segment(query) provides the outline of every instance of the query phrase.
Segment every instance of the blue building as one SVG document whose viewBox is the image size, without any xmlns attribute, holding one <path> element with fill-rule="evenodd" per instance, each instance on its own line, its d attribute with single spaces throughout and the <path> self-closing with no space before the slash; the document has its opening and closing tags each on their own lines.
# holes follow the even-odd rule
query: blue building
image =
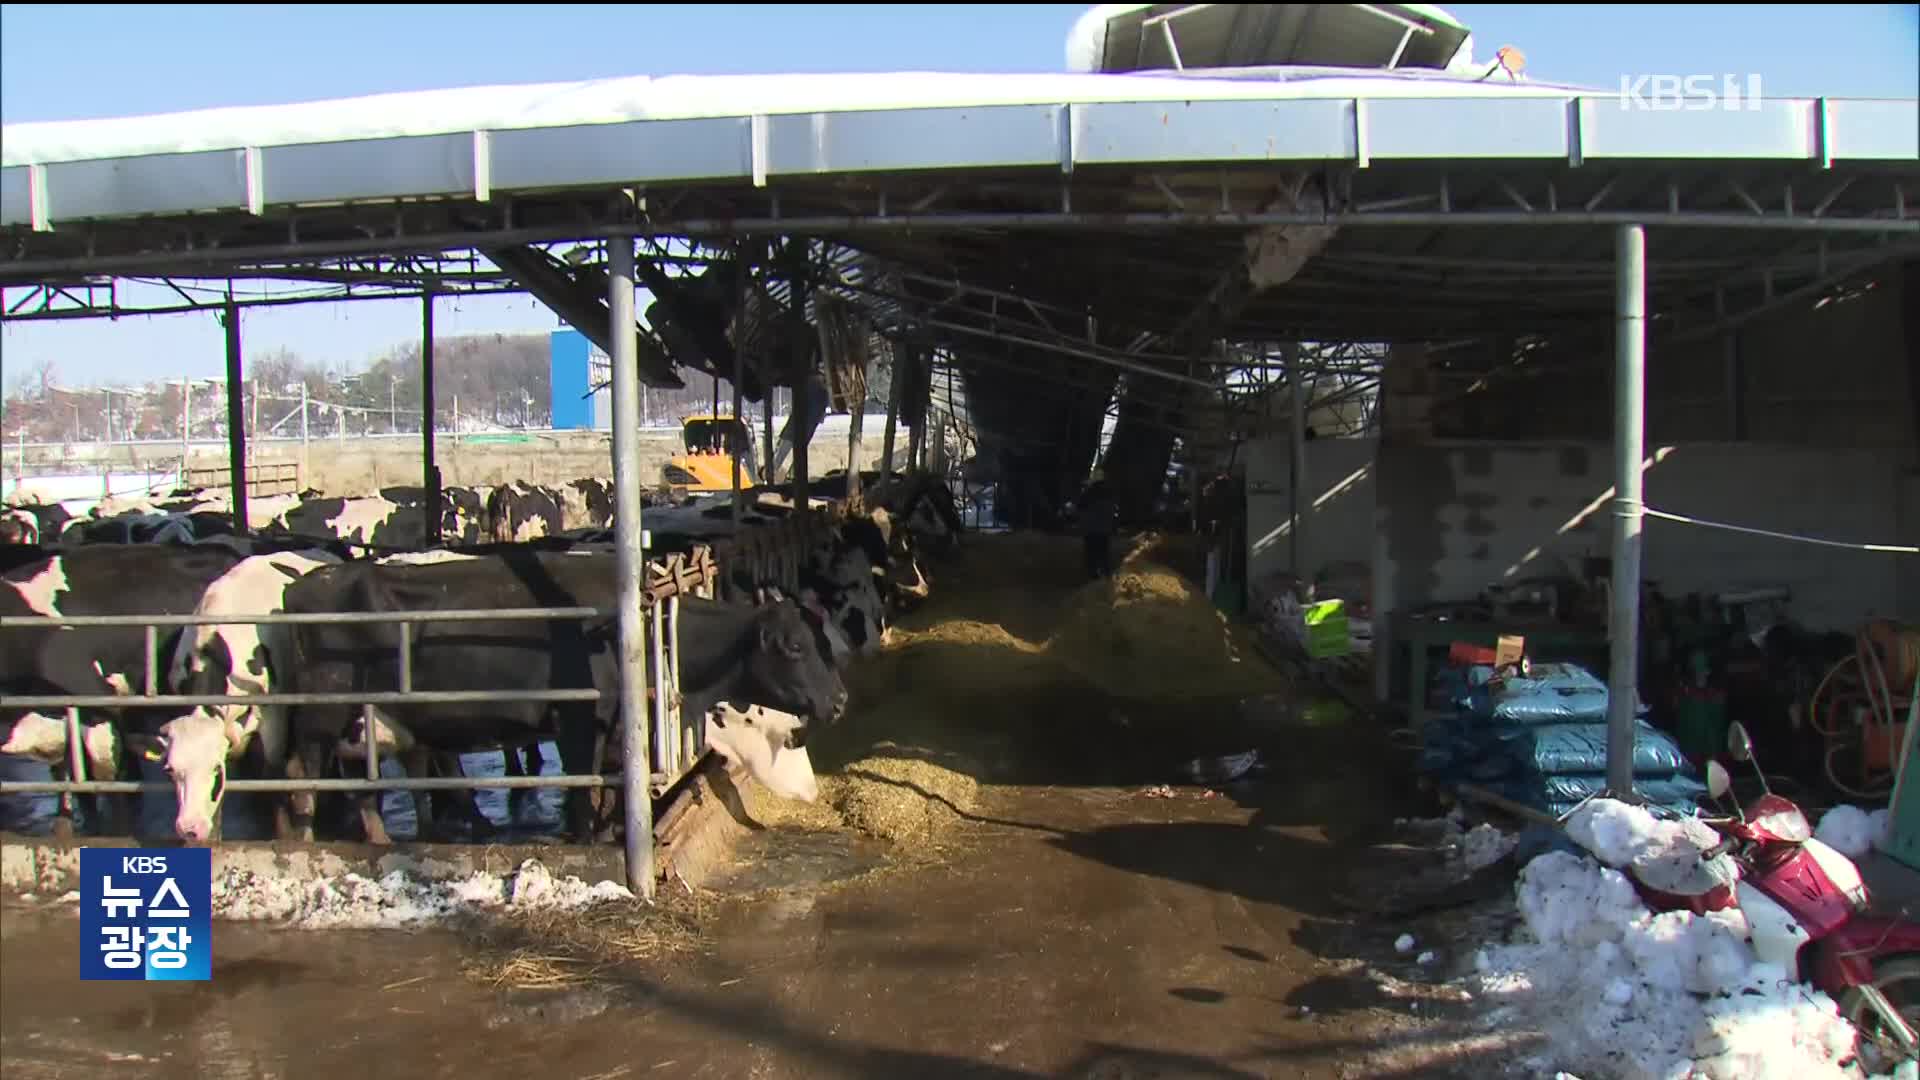
<svg viewBox="0 0 1920 1080">
<path fill-rule="evenodd" d="M 550 340 L 550 359 L 551 427 L 556 430 L 609 430 L 611 418 L 610 389 L 605 385 L 611 376 L 607 358 L 579 330 L 563 329 L 552 332 Z"/>
</svg>

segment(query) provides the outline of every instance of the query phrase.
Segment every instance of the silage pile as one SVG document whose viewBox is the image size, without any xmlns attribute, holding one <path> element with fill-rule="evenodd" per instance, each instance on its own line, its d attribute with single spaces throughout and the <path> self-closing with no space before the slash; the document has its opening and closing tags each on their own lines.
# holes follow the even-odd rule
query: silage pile
<svg viewBox="0 0 1920 1080">
<path fill-rule="evenodd" d="M 940 707 L 925 696 L 947 691 L 965 696 L 1002 695 L 1039 686 L 1078 686 L 1111 698 L 1163 701 L 1206 697 L 1237 700 L 1289 689 L 1285 677 L 1259 657 L 1250 638 L 1181 574 L 1151 558 L 1157 546 L 1149 539 L 1127 555 L 1111 579 L 1083 584 L 1061 600 L 1048 590 L 989 587 L 975 591 L 991 595 L 1002 610 L 936 620 L 917 628 L 895 627 L 882 661 L 888 690 L 919 697 L 916 707 Z M 1008 624 L 1047 628 L 1043 637 L 1025 638 L 1007 629 Z M 936 589 L 936 605 L 947 594 Z"/>
<path fill-rule="evenodd" d="M 848 673 L 858 699 L 858 724 L 880 741 L 849 762 L 821 763 L 818 799 L 811 804 L 773 798 L 753 784 L 742 788 L 749 814 L 762 823 L 814 829 L 850 828 L 909 846 L 934 847 L 951 825 L 974 810 L 986 761 L 1006 732 L 1074 720 L 1119 698 L 1158 702 L 1251 698 L 1288 688 L 1286 682 L 1194 585 L 1152 557 L 1158 545 L 1150 538 L 1133 548 L 1109 581 L 1086 583 L 1063 597 L 1057 585 L 1033 584 L 1078 576 L 1078 546 L 1049 538 L 1013 537 L 975 553 L 936 587 L 929 607 L 891 629 L 886 648 Z"/>
<path fill-rule="evenodd" d="M 1533 1030 L 1544 1036 L 1542 1050 L 1526 1063 L 1545 1076 L 1564 1068 L 1588 1080 L 1810 1080 L 1856 1076 L 1849 1066 L 1857 1035 L 1829 996 L 1805 984 L 1788 982 L 1783 969 L 1757 962 L 1739 910 L 1697 916 L 1684 912 L 1651 913 L 1620 868 L 1679 863 L 1718 839 L 1703 824 L 1656 821 L 1644 808 L 1598 799 L 1569 820 L 1569 835 L 1598 859 L 1555 850 L 1531 860 L 1520 875 L 1517 900 L 1526 929 L 1518 942 L 1480 949 L 1468 988 L 1492 1011 L 1488 1022 L 1504 1031 Z"/>
<path fill-rule="evenodd" d="M 1109 581 L 1087 584 L 1071 596 L 1045 649 L 1048 655 L 1105 693 L 1115 697 L 1160 700 L 1198 696 L 1242 699 L 1286 688 L 1284 678 L 1258 655 L 1248 638 L 1194 586 L 1176 572 L 1147 558 L 1145 548 L 1132 553 Z"/>
<path fill-rule="evenodd" d="M 980 784 L 968 771 L 976 766 L 962 759 L 887 742 L 878 745 L 864 756 L 818 778 L 819 794 L 813 804 L 777 798 L 753 784 L 742 791 L 748 812 L 760 823 L 818 830 L 848 828 L 898 844 L 921 848 L 936 847 L 947 828 L 975 810 Z"/>
</svg>

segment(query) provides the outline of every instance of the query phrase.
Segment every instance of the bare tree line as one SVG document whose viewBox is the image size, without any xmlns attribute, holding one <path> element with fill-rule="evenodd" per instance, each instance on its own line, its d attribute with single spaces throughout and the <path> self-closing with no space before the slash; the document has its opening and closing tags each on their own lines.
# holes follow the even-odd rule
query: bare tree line
<svg viewBox="0 0 1920 1080">
<path fill-rule="evenodd" d="M 7 374 L 4 398 L 0 398 L 0 433 L 6 442 L 44 443 L 150 441 L 225 437 L 228 426 L 223 379 L 155 379 L 138 386 L 76 388 L 63 385 L 55 362 L 44 359 Z M 300 401 L 307 400 L 306 433 L 315 438 L 357 435 L 420 431 L 421 345 L 415 341 L 396 345 L 356 372 L 310 360 L 287 348 L 265 350 L 248 358 L 242 413 L 251 436 L 300 436 Z M 440 430 L 462 429 L 542 429 L 552 424 L 549 336 L 545 333 L 495 334 L 437 338 L 434 344 L 435 426 Z M 647 389 L 647 415 L 653 423 L 673 423 L 685 416 L 732 409 L 732 384 L 683 369 L 684 389 Z M 884 412 L 890 377 L 883 349 L 868 380 L 868 412 Z M 775 402 L 784 408 L 792 396 L 783 389 Z"/>
</svg>

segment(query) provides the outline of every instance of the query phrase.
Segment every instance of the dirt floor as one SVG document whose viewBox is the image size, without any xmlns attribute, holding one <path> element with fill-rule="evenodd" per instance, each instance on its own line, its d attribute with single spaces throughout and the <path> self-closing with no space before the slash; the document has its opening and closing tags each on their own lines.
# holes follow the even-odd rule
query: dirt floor
<svg viewBox="0 0 1920 1080">
<path fill-rule="evenodd" d="M 982 536 L 938 578 L 930 607 L 903 620 L 901 641 L 857 672 L 855 718 L 809 744 L 822 778 L 822 800 L 787 819 L 757 799 L 760 830 L 740 848 L 733 877 L 702 908 L 700 946 L 675 958 L 611 965 L 586 985 L 542 991 L 497 989 L 470 977 L 471 939 L 450 931 L 292 934 L 257 925 L 217 925 L 214 980 L 204 984 L 80 984 L 73 912 L 0 911 L 0 1056 L 8 1080 L 91 1075 L 130 1064 L 146 1076 L 286 1076 L 445 1075 L 804 1077 L 1208 1077 L 1487 1076 L 1496 1071 L 1461 1004 L 1430 983 L 1461 958 L 1432 921 L 1416 929 L 1438 954 L 1424 967 L 1392 947 L 1413 920 L 1360 912 L 1418 861 L 1411 849 L 1382 849 L 1396 817 L 1417 812 L 1378 721 L 1306 705 L 1216 617 L 1167 593 L 1169 577 L 1136 559 L 1146 576 L 1082 590 L 1073 541 Z M 886 844 L 848 829 L 866 788 L 914 786 L 912 774 L 873 769 L 874 760 L 916 761 L 971 781 Z M 1183 768 L 1192 759 L 1260 749 L 1266 769 L 1228 784 L 1198 785 Z M 1143 619 L 1184 635 L 1157 655 L 1133 625 Z M 1183 565 L 1178 549 L 1160 548 L 1161 562 Z"/>
</svg>

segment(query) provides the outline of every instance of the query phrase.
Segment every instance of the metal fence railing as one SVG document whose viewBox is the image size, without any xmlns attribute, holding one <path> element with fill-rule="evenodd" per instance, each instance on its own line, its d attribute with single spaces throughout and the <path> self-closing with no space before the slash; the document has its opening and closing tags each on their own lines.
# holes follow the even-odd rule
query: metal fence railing
<svg viewBox="0 0 1920 1080">
<path fill-rule="evenodd" d="M 248 464 L 246 486 L 249 497 L 262 497 L 297 494 L 300 484 L 300 465 L 295 462 L 259 462 Z M 229 489 L 231 485 L 231 473 L 227 467 L 191 467 L 183 469 L 182 481 L 185 486 L 212 490 Z"/>
<path fill-rule="evenodd" d="M 7 695 L 9 708 L 65 711 L 69 780 L 62 781 L 0 782 L 0 794 L 59 794 L 70 813 L 73 795 L 172 792 L 170 783 L 89 780 L 80 722 L 82 709 L 219 705 L 358 705 L 363 709 L 366 779 L 231 780 L 225 786 L 231 792 L 348 792 L 620 787 L 624 774 L 458 778 L 382 778 L 373 708 L 384 705 L 510 701 L 535 702 L 595 702 L 602 696 L 597 689 L 525 690 L 417 690 L 413 688 L 414 628 L 420 624 L 489 621 L 547 621 L 612 617 L 614 613 L 592 607 L 517 609 L 467 609 L 418 612 L 56 616 L 0 617 L 0 631 L 40 628 L 141 628 L 145 633 L 143 693 L 99 695 Z M 273 693 L 242 695 L 163 693 L 158 654 L 160 628 L 227 625 L 398 624 L 398 690 L 331 693 Z M 651 601 L 648 617 L 651 684 L 649 718 L 649 786 L 657 797 L 692 770 L 706 750 L 703 725 L 695 729 L 680 712 L 679 595 Z"/>
</svg>

